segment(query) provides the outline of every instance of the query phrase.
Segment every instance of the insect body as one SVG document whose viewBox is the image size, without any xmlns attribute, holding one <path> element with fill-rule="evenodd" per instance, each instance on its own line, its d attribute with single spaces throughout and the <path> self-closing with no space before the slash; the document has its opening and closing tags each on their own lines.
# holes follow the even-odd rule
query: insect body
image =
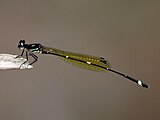
<svg viewBox="0 0 160 120">
<path fill-rule="evenodd" d="M 78 67 L 89 70 L 93 71 L 97 71 L 102 72 L 109 71 L 117 74 L 126 78 L 131 81 L 136 83 L 140 86 L 147 88 L 150 87 L 142 81 L 129 76 L 120 72 L 116 71 L 112 69 L 110 63 L 103 58 L 101 57 L 92 56 L 83 54 L 77 53 L 66 51 L 61 50 L 59 49 L 47 47 L 42 45 L 38 43 L 32 44 L 27 44 L 26 45 L 25 40 L 20 40 L 18 46 L 18 48 L 23 50 L 20 56 L 23 56 L 25 48 L 26 50 L 26 58 L 28 62 L 28 55 L 32 56 L 34 59 L 34 61 L 29 64 L 31 64 L 35 63 L 38 59 L 38 57 L 33 53 L 36 52 L 43 54 L 49 54 L 57 56 L 63 60 Z"/>
</svg>

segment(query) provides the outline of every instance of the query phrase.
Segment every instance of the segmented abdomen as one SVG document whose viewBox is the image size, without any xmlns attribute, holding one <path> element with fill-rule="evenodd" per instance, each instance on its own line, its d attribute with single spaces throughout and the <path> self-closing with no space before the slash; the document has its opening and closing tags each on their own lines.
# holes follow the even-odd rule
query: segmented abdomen
<svg viewBox="0 0 160 120">
<path fill-rule="evenodd" d="M 93 71 L 97 71 L 101 72 L 106 71 L 108 70 L 106 69 L 111 67 L 109 62 L 105 60 L 104 59 L 104 58 L 92 56 L 78 53 L 70 52 L 61 50 L 54 48 L 43 47 L 45 54 L 52 54 L 57 56 L 63 60 L 71 64 L 81 68 Z"/>
</svg>

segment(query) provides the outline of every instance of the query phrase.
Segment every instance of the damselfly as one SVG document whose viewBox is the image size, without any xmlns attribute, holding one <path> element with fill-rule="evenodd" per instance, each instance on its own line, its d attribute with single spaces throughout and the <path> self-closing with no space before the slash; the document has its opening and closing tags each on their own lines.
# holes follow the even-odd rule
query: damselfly
<svg viewBox="0 0 160 120">
<path fill-rule="evenodd" d="M 27 44 L 26 45 L 25 40 L 20 40 L 18 46 L 19 49 L 22 49 L 22 52 L 20 56 L 23 56 L 25 49 L 26 51 L 26 58 L 28 62 L 28 56 L 32 56 L 34 59 L 34 61 L 30 63 L 30 65 L 38 61 L 38 57 L 33 53 L 36 52 L 43 54 L 49 54 L 57 56 L 67 62 L 81 68 L 93 71 L 100 71 L 98 72 L 109 71 L 115 73 L 123 77 L 128 79 L 129 80 L 136 83 L 140 86 L 147 88 L 150 86 L 148 85 L 142 81 L 129 76 L 125 74 L 112 69 L 110 63 L 103 58 L 101 57 L 97 57 L 83 54 L 71 52 L 65 51 L 59 49 L 47 47 L 42 45 L 38 43 L 31 44 Z"/>
</svg>

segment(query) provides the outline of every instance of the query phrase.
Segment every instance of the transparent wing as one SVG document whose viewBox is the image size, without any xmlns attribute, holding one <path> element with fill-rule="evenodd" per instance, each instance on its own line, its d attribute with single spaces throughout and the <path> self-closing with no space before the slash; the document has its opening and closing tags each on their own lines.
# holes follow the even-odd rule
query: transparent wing
<svg viewBox="0 0 160 120">
<path fill-rule="evenodd" d="M 71 52 L 60 50 L 55 48 L 51 48 L 43 46 L 42 54 L 43 53 L 48 54 L 52 54 L 57 56 L 68 63 L 69 63 L 78 67 L 89 70 L 94 71 L 104 72 L 108 70 L 107 69 L 111 67 L 110 63 L 103 58 L 99 57 L 92 56 L 78 53 Z"/>
</svg>

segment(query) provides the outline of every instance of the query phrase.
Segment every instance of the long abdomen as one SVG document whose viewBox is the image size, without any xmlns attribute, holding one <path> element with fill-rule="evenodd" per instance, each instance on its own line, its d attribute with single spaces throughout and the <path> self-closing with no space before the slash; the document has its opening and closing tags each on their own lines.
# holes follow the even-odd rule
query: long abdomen
<svg viewBox="0 0 160 120">
<path fill-rule="evenodd" d="M 93 71 L 97 71 L 102 72 L 102 71 L 106 71 L 108 70 L 106 69 L 111 67 L 109 62 L 105 60 L 104 59 L 104 58 L 92 56 L 78 53 L 71 52 L 60 50 L 55 48 L 51 48 L 43 46 L 42 49 L 43 49 L 42 53 L 45 54 L 50 54 L 58 56 L 58 57 L 67 62 L 78 67 L 89 70 Z"/>
</svg>

